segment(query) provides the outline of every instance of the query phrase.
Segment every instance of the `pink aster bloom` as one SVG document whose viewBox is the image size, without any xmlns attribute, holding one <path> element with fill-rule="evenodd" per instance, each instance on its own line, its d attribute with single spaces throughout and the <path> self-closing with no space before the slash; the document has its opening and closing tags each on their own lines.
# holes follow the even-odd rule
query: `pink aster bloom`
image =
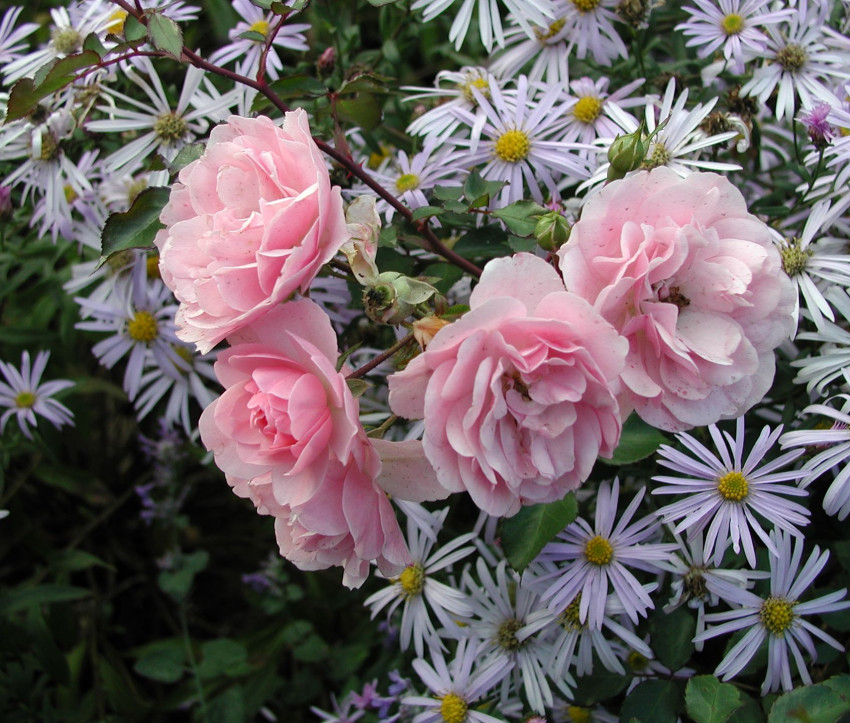
<svg viewBox="0 0 850 723">
<path fill-rule="evenodd" d="M 477 505 L 491 515 L 514 515 L 522 505 L 555 501 L 586 480 L 598 455 L 610 456 L 618 443 L 621 427 L 620 412 L 615 394 L 626 351 L 626 342 L 585 301 L 566 291 L 555 269 L 531 254 L 523 253 L 489 262 L 470 298 L 470 310 L 464 317 L 438 331 L 424 353 L 413 360 L 405 370 L 389 377 L 390 405 L 395 413 L 410 419 L 424 418 L 423 448 L 442 485 L 450 491 L 468 491 Z"/>
<path fill-rule="evenodd" d="M 417 442 L 394 443 L 368 439 L 360 423 L 358 403 L 348 388 L 345 377 L 336 370 L 336 338 L 327 315 L 312 301 L 304 299 L 280 306 L 230 339 L 235 345 L 219 355 L 214 369 L 226 391 L 203 411 L 199 424 L 201 437 L 237 495 L 250 498 L 261 514 L 273 515 L 280 553 L 303 570 L 323 569 L 333 565 L 344 566 L 343 583 L 353 588 L 364 582 L 372 559 L 386 576 L 397 574 L 411 561 L 386 491 L 406 499 L 435 499 L 426 482 L 434 478 Z M 388 459 L 382 467 L 381 453 Z"/>
<path fill-rule="evenodd" d="M 611 183 L 587 202 L 567 244 L 558 251 L 566 288 L 589 301 L 629 341 L 630 351 L 622 378 L 627 392 L 621 402 L 631 402 L 642 419 L 661 429 L 676 431 L 739 416 L 764 397 L 773 380 L 775 364 L 773 350 L 795 329 L 795 294 L 766 225 L 748 212 L 742 195 L 726 178 L 713 173 L 694 173 L 683 179 L 670 169 L 661 167 Z"/>
<path fill-rule="evenodd" d="M 323 264 L 331 259 L 348 237 L 339 187 L 332 188 L 325 163 L 311 136 L 305 111 L 297 110 L 286 114 L 282 128 L 264 117 L 254 119 L 232 116 L 227 123 L 214 128 L 203 156 L 183 169 L 160 218 L 167 227 L 157 235 L 162 277 L 181 303 L 176 318 L 180 338 L 206 353 L 229 334 L 254 321 L 298 290 L 305 291 Z"/>
</svg>

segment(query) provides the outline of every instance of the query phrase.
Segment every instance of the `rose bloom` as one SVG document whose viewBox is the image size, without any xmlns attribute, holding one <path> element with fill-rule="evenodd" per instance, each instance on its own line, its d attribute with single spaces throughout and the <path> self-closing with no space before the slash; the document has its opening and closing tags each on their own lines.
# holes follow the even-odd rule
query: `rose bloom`
<svg viewBox="0 0 850 723">
<path fill-rule="evenodd" d="M 418 442 L 394 443 L 368 439 L 359 421 L 359 407 L 342 374 L 336 371 L 336 338 L 326 313 L 311 300 L 302 299 L 281 305 L 228 339 L 234 346 L 220 353 L 214 369 L 226 391 L 203 411 L 199 424 L 201 438 L 237 495 L 251 499 L 261 514 L 273 515 L 280 553 L 305 571 L 343 565 L 345 584 L 352 587 L 363 583 L 373 559 L 385 575 L 396 575 L 411 560 L 387 493 L 408 499 L 423 500 L 444 496 Z"/>
<path fill-rule="evenodd" d="M 621 420 L 616 394 L 628 344 L 587 302 L 566 291 L 554 267 L 527 252 L 489 262 L 470 298 L 470 311 L 454 323 L 439 329 L 422 354 L 412 360 L 406 369 L 389 377 L 390 403 L 393 412 L 407 418 L 424 418 L 424 451 L 442 485 L 452 491 L 468 491 L 475 503 L 490 515 L 514 515 L 522 505 L 556 501 L 586 480 L 598 455 L 611 456 L 619 440 Z"/>
<path fill-rule="evenodd" d="M 645 421 L 663 430 L 677 431 L 738 416 L 762 399 L 774 379 L 774 349 L 795 330 L 795 290 L 771 241 L 767 225 L 748 212 L 742 195 L 725 177 L 712 173 L 694 173 L 683 179 L 668 168 L 659 168 L 610 183 L 586 203 L 567 243 L 558 251 L 565 287 L 589 301 L 629 342 L 629 355 L 622 379 L 627 390 L 622 404 L 631 404 Z"/>
<path fill-rule="evenodd" d="M 162 278 L 181 303 L 176 316 L 179 337 L 205 353 L 228 335 L 263 315 L 298 289 L 304 292 L 323 264 L 330 260 L 348 238 L 340 189 L 331 185 L 325 163 L 311 136 L 304 110 L 286 113 L 282 128 L 263 116 L 255 119 L 232 116 L 227 123 L 213 128 L 204 155 L 181 170 L 160 220 L 167 226 L 156 235 Z"/>
</svg>

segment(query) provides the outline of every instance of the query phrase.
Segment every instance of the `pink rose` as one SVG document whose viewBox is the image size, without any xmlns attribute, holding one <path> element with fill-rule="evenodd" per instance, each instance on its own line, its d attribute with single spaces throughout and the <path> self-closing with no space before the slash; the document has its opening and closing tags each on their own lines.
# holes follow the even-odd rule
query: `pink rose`
<svg viewBox="0 0 850 723">
<path fill-rule="evenodd" d="M 348 238 L 339 187 L 331 187 L 325 163 L 311 136 L 305 111 L 297 110 L 286 114 L 282 128 L 263 116 L 255 119 L 232 116 L 226 124 L 213 128 L 204 156 L 182 169 L 160 218 L 166 226 L 157 236 L 162 277 L 181 303 L 176 316 L 179 337 L 205 353 L 234 331 L 254 321 L 298 289 L 304 292 L 323 264 L 330 260 Z"/>
<path fill-rule="evenodd" d="M 397 574 L 410 559 L 387 492 L 417 501 L 445 496 L 424 456 L 419 442 L 395 443 L 368 439 L 359 421 L 359 409 L 343 375 L 336 371 L 336 338 L 327 315 L 312 301 L 302 299 L 281 305 L 228 339 L 234 346 L 220 353 L 214 369 L 226 391 L 203 411 L 199 425 L 203 441 L 237 495 L 251 499 L 260 513 L 276 516 L 276 531 L 281 553 L 303 569 L 317 569 L 335 565 L 344 566 L 344 584 L 357 587 L 365 578 L 372 560 L 388 575 Z M 385 470 L 380 456 L 386 456 Z"/>
<path fill-rule="evenodd" d="M 589 301 L 630 343 L 629 357 L 622 378 L 636 411 L 644 420 L 661 429 L 676 431 L 739 416 L 763 398 L 774 378 L 774 348 L 791 335 L 795 327 L 795 289 L 783 269 L 765 224 L 748 212 L 743 197 L 727 179 L 714 173 L 695 173 L 683 178 L 663 167 L 612 182 L 587 202 L 567 244 L 558 251 L 565 287 Z"/>
<path fill-rule="evenodd" d="M 621 419 L 616 393 L 627 350 L 626 341 L 586 302 L 565 290 L 556 270 L 535 256 L 523 253 L 489 262 L 470 298 L 471 310 L 458 321 L 439 330 L 425 350 L 402 371 L 389 377 L 390 405 L 395 413 L 408 418 L 425 418 L 424 451 L 442 485 L 452 491 L 467 491 L 480 508 L 492 515 L 513 515 L 522 505 L 556 501 L 586 480 L 599 454 L 611 456 L 619 440 Z"/>
</svg>

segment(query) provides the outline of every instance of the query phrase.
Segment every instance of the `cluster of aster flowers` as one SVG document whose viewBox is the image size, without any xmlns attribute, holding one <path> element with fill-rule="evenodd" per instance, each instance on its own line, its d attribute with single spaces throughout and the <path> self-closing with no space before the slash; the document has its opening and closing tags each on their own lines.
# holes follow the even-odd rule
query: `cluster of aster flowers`
<svg viewBox="0 0 850 723">
<path fill-rule="evenodd" d="M 312 135 L 323 113 L 287 108 L 268 81 L 299 79 L 285 59 L 333 49 L 312 48 L 303 3 L 233 2 L 238 19 L 226 45 L 204 56 L 181 45 L 180 24 L 198 18 L 201 9 L 182 3 L 85 1 L 51 12 L 50 42 L 30 47 L 37 25 L 19 22 L 22 8 L 8 9 L 0 23 L 0 58 L 9 118 L 0 129 L 2 184 L 32 209 L 32 226 L 40 236 L 79 247 L 80 259 L 66 285 L 102 366 L 124 365 L 123 387 L 140 421 L 153 413 L 202 442 L 234 491 L 273 519 L 279 553 L 304 571 L 341 567 L 345 586 L 360 587 L 371 574 L 388 583 L 365 601 L 374 617 L 388 617 L 422 685 L 396 677 L 386 697 L 372 684 L 347 696 L 326 720 L 353 720 L 374 711 L 380 720 L 482 722 L 533 715 L 570 719 L 581 679 L 601 669 L 626 677 L 694 675 L 656 662 L 646 620 L 653 610 L 695 609 L 694 649 L 717 636 L 746 630 L 714 669 L 725 680 L 735 679 L 767 647 L 762 693 L 813 682 L 802 653 L 816 658 L 815 639 L 840 650 L 839 641 L 805 618 L 850 608 L 843 589 L 801 601 L 829 558 L 815 545 L 803 563 L 815 490 L 827 515 L 850 515 L 849 225 L 850 43 L 840 19 L 847 7 L 827 0 L 697 0 L 682 9 L 610 0 L 463 0 L 450 22 L 450 44 L 473 43 L 473 24 L 487 53 L 477 65 L 441 69 L 431 86 L 406 86 L 406 146 L 396 150 L 371 127 L 343 129 L 333 115 L 334 145 Z M 72 422 L 70 412 L 51 396 L 71 382 L 38 384 L 48 357 L 24 354 L 22 373 L 3 362 L 0 432 L 13 415 L 27 437 L 38 413 L 58 427 Z M 497 521 L 561 502 L 573 492 L 581 512 L 523 565 L 515 564 L 510 528 Z M 699 63 L 701 88 L 660 71 L 646 32 L 657 19 Z M 15 109 L 15 88 L 37 87 L 42 69 L 86 54 L 96 56 L 24 114 Z M 652 447 L 664 475 L 627 462 L 618 476 L 606 473 L 633 438 L 628 424 L 667 440 Z M 455 493 L 481 515 L 445 543 L 450 510 L 426 505 Z M 800 414 L 773 395 L 778 358 L 808 399 Z M 454 2 L 415 0 L 409 8 L 422 23 L 445 22 Z M 127 236 L 150 207 L 158 218 L 147 249 Z M 382 347 L 348 341 L 350 329 L 380 328 L 393 340 Z M 158 59 L 186 60 L 176 91 L 160 78 Z M 746 443 L 745 416 L 763 429 L 752 446 Z M 463 242 L 477 235 L 492 242 L 483 254 Z M 632 45 L 642 77 L 625 77 Z M 261 96 L 271 101 L 273 118 L 252 111 Z M 444 266 L 456 273 L 437 278 L 423 270 Z M 815 416 L 827 417 L 831 429 L 811 429 Z M 379 81 L 365 73 L 360 93 Z"/>
</svg>

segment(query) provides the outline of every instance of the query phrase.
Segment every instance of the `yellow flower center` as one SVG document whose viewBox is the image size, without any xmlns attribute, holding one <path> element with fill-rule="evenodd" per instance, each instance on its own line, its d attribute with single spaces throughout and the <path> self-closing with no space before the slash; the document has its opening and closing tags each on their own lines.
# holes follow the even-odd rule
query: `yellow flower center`
<svg viewBox="0 0 850 723">
<path fill-rule="evenodd" d="M 411 598 L 421 594 L 424 586 L 425 578 L 424 570 L 420 562 L 406 567 L 399 576 L 398 581 L 401 587 L 403 596 L 407 598 Z"/>
<path fill-rule="evenodd" d="M 449 693 L 441 698 L 440 713 L 445 723 L 465 723 L 468 705 L 461 697 L 454 693 Z"/>
<path fill-rule="evenodd" d="M 15 403 L 16 407 L 21 409 L 32 408 L 37 399 L 35 394 L 29 391 L 20 391 L 15 397 Z"/>
<path fill-rule="evenodd" d="M 163 142 L 172 143 L 182 139 L 188 129 L 186 122 L 180 116 L 173 112 L 168 112 L 160 115 L 157 119 L 154 125 L 154 132 Z"/>
<path fill-rule="evenodd" d="M 582 123 L 589 124 L 596 120 L 600 114 L 603 106 L 603 100 L 589 96 L 579 99 L 573 109 L 573 114 L 576 119 Z"/>
<path fill-rule="evenodd" d="M 599 535 L 597 535 L 586 542 L 585 547 L 585 558 L 592 564 L 600 566 L 609 564 L 613 558 L 613 548 L 610 542 L 605 538 Z"/>
<path fill-rule="evenodd" d="M 775 597 L 770 597 L 764 601 L 759 613 L 759 617 L 764 628 L 776 636 L 782 636 L 786 630 L 790 627 L 795 617 L 793 609 L 796 602 L 790 602 L 783 598 Z"/>
<path fill-rule="evenodd" d="M 558 35 L 565 25 L 566 20 L 562 18 L 554 21 L 546 28 L 539 27 L 535 28 L 535 34 L 539 41 L 544 44 L 549 40 Z"/>
<path fill-rule="evenodd" d="M 519 641 L 516 634 L 523 625 L 517 618 L 510 618 L 501 623 L 497 632 L 495 642 L 500 647 L 509 652 L 516 651 L 524 645 L 526 641 Z"/>
<path fill-rule="evenodd" d="M 626 662 L 632 670 L 639 671 L 645 670 L 649 661 L 647 657 L 636 651 L 629 651 Z"/>
<path fill-rule="evenodd" d="M 813 252 L 809 249 L 802 249 L 800 239 L 796 237 L 786 240 L 780 249 L 780 255 L 783 268 L 787 275 L 791 277 L 801 274 L 804 271 Z"/>
<path fill-rule="evenodd" d="M 38 156 L 38 160 L 46 161 L 50 161 L 58 154 L 59 148 L 59 144 L 53 134 L 45 130 L 41 135 L 41 148 Z"/>
<path fill-rule="evenodd" d="M 684 577 L 684 585 L 690 595 L 697 599 L 702 600 L 706 599 L 708 592 L 704 574 L 705 568 L 691 567 Z"/>
<path fill-rule="evenodd" d="M 401 175 L 397 180 L 395 184 L 398 191 L 403 192 L 414 190 L 419 187 L 420 183 L 419 177 L 416 174 L 409 173 Z"/>
<path fill-rule="evenodd" d="M 740 502 L 748 496 L 748 482 L 745 476 L 741 472 L 735 471 L 731 471 L 718 478 L 717 483 L 717 489 L 721 496 L 726 500 L 736 502 Z"/>
<path fill-rule="evenodd" d="M 147 344 L 155 340 L 158 335 L 157 321 L 153 314 L 147 311 L 137 311 L 127 325 L 127 332 L 131 339 L 137 342 L 142 342 Z"/>
<path fill-rule="evenodd" d="M 65 184 L 63 188 L 64 196 L 67 203 L 71 204 L 78 199 L 78 195 L 70 184 Z"/>
<path fill-rule="evenodd" d="M 592 719 L 592 713 L 590 709 L 572 705 L 567 708 L 569 719 L 572 723 L 591 723 Z"/>
<path fill-rule="evenodd" d="M 146 258 L 146 276 L 151 279 L 161 278 L 159 266 L 159 257 L 156 255 L 151 255 Z"/>
<path fill-rule="evenodd" d="M 250 26 L 249 30 L 259 33 L 264 36 L 266 36 L 269 30 L 269 23 L 265 20 L 258 20 Z"/>
<path fill-rule="evenodd" d="M 643 169 L 650 169 L 665 165 L 669 162 L 670 156 L 664 144 L 660 142 L 653 144 L 653 145 L 651 154 L 646 159 L 641 166 Z"/>
<path fill-rule="evenodd" d="M 728 36 L 740 34 L 744 27 L 744 21 L 741 15 L 730 13 L 724 17 L 721 23 L 722 31 Z"/>
<path fill-rule="evenodd" d="M 499 137 L 495 144 L 494 149 L 495 155 L 502 160 L 511 163 L 516 163 L 525 159 L 529 154 L 531 147 L 531 142 L 528 136 L 525 132 L 516 129 L 507 131 Z"/>
<path fill-rule="evenodd" d="M 581 594 L 580 592 L 558 617 L 557 622 L 567 631 L 579 630 L 583 627 L 579 616 L 580 610 Z"/>
<path fill-rule="evenodd" d="M 572 0 L 574 6 L 581 12 L 589 12 L 595 9 L 599 4 L 600 0 Z"/>
<path fill-rule="evenodd" d="M 490 98 L 489 89 L 489 82 L 484 78 L 480 76 L 474 76 L 470 75 L 465 82 L 459 85 L 461 91 L 467 101 L 473 104 L 477 103 L 472 91 L 473 88 L 477 88 L 486 98 Z"/>
<path fill-rule="evenodd" d="M 121 9 L 116 9 L 110 16 L 111 23 L 107 28 L 107 33 L 117 35 L 123 34 L 125 21 L 129 13 Z"/>
<path fill-rule="evenodd" d="M 807 53 L 801 46 L 794 44 L 790 44 L 778 51 L 776 55 L 776 60 L 786 72 L 794 73 L 802 69 L 808 59 Z"/>
</svg>

